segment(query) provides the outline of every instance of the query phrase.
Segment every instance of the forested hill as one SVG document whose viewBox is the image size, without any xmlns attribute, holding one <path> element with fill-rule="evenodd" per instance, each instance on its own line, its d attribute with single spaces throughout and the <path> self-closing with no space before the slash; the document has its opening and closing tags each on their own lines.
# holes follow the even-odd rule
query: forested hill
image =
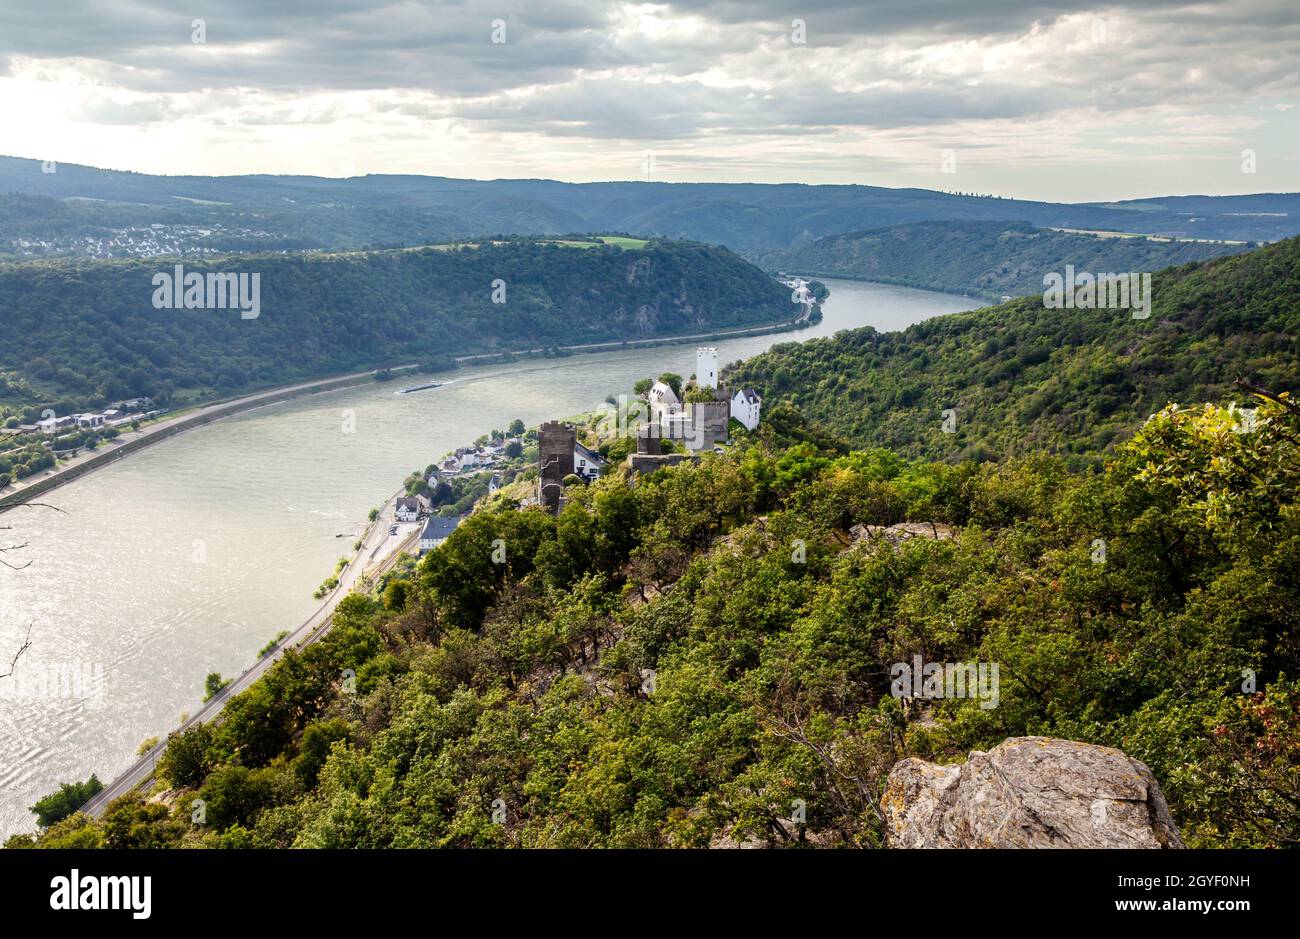
<svg viewBox="0 0 1300 939">
<path fill-rule="evenodd" d="M 853 278 L 938 290 L 972 293 L 993 299 L 1042 293 L 1044 273 L 1063 270 L 1067 263 L 1079 270 L 1115 272 L 1153 272 L 1167 267 L 1248 250 L 1251 245 L 1159 240 L 1136 237 L 1105 237 L 1037 228 L 1029 224 L 988 221 L 931 221 L 828 236 L 804 245 L 753 255 L 764 267 L 806 274 Z"/>
<path fill-rule="evenodd" d="M 1300 370 L 1300 239 L 1291 239 L 1247 253 L 1156 272 L 1150 318 L 1134 320 L 1126 310 L 1046 309 L 1041 296 L 926 321 L 901 332 L 882 334 L 868 327 L 800 345 L 783 343 L 741 365 L 727 376 L 730 384 L 755 386 L 769 405 L 786 400 L 857 445 L 885 446 L 904 454 L 941 459 L 993 459 L 1041 449 L 1064 454 L 1073 465 L 1098 463 L 1102 452 L 1167 402 L 1222 400 L 1239 375 L 1266 387 L 1294 389 Z M 954 409 L 948 424 L 956 433 L 945 432 L 945 409 Z"/>
<path fill-rule="evenodd" d="M 0 403 L 27 404 L 65 396 L 114 398 L 145 394 L 164 398 L 172 391 L 238 390 L 388 363 L 422 362 L 458 354 L 671 335 L 791 320 L 790 292 L 757 268 L 724 249 L 695 243 L 618 239 L 620 246 L 572 246 L 521 240 L 470 246 L 333 255 L 243 256 L 184 262 L 186 271 L 260 274 L 260 314 L 252 319 L 232 309 L 154 309 L 153 276 L 174 271 L 175 259 L 85 263 L 53 262 L 0 266 L 0 296 L 5 326 L 0 332 L 0 376 L 8 389 Z"/>
<path fill-rule="evenodd" d="M 797 245 L 828 235 L 931 220 L 995 220 L 1080 229 L 1134 232 L 1198 238 L 1271 241 L 1300 234 L 1300 192 L 1211 197 L 1165 197 L 1100 204 L 1063 204 L 976 194 L 859 185 L 627 182 L 569 183 L 545 179 L 479 180 L 410 175 L 369 175 L 343 179 L 302 176 L 156 176 L 0 156 L 0 254 L 84 254 L 90 244 L 117 257 L 129 251 L 127 228 L 157 224 L 180 250 L 257 250 L 344 249 L 421 244 L 500 232 L 536 236 L 581 231 L 627 231 L 724 245 L 747 256 Z"/>
<path fill-rule="evenodd" d="M 588 487 L 574 481 L 558 518 L 498 496 L 409 571 L 401 566 L 339 604 L 325 636 L 280 658 L 256 683 L 227 702 L 222 720 L 170 735 L 150 789 L 115 800 L 98 821 L 75 812 L 85 789 L 69 786 L 36 803 L 40 835 L 14 834 L 6 848 L 285 848 L 879 846 L 886 844 L 881 795 L 889 770 L 907 756 L 948 763 L 1016 736 L 1045 735 L 1115 747 L 1151 768 L 1185 844 L 1195 847 L 1276 847 L 1300 844 L 1300 697 L 1294 612 L 1300 602 L 1299 415 L 1266 400 L 1256 433 L 1236 434 L 1224 410 L 1196 406 L 1163 411 L 1099 474 L 1070 474 L 1048 457 L 988 465 L 909 462 L 882 450 L 833 457 L 802 443 L 781 450 L 749 437 L 725 453 L 634 480 L 617 470 Z M 890 679 L 915 659 L 996 669 L 976 690 L 906 694 Z M 877 529 L 910 519 L 924 535 Z"/>
</svg>

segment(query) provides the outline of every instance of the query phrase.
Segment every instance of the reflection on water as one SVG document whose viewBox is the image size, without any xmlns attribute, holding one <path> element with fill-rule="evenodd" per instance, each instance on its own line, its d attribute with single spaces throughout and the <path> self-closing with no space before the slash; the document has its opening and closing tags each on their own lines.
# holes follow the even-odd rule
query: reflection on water
<svg viewBox="0 0 1300 939">
<path fill-rule="evenodd" d="M 406 473 L 421 469 L 448 450 L 519 418 L 529 425 L 596 407 L 608 394 L 628 391 L 636 378 L 668 370 L 689 376 L 694 370 L 693 346 L 671 346 L 461 369 L 435 390 L 398 396 L 393 383 L 362 386 L 270 406 L 182 434 L 55 491 L 45 499 L 63 510 L 18 509 L 1 517 L 0 543 L 31 543 L 22 553 L 34 563 L 23 571 L 0 570 L 0 653 L 13 654 L 30 624 L 32 644 L 13 679 L 0 680 L 0 834 L 34 828 L 28 805 L 58 785 L 96 773 L 106 782 L 127 766 L 141 740 L 173 729 L 182 711 L 196 707 L 206 673 L 238 674 L 272 636 L 305 620 L 317 604 L 310 595 L 362 528 L 368 511 L 397 489 Z M 827 281 L 832 290 L 821 325 L 797 333 L 717 342 L 722 363 L 752 356 L 776 342 L 803 340 L 866 324 L 888 330 L 978 304 L 952 295 L 844 281 Z"/>
</svg>

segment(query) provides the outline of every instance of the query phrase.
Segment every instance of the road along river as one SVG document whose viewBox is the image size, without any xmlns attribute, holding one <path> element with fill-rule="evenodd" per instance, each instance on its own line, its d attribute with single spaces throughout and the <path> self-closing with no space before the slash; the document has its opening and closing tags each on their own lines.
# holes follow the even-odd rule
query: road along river
<svg viewBox="0 0 1300 939">
<path fill-rule="evenodd" d="M 311 594 L 365 528 L 368 509 L 381 505 L 408 472 L 423 468 L 447 451 L 518 417 L 529 425 L 595 408 L 609 394 L 627 391 L 636 378 L 673 370 L 687 377 L 695 370 L 693 344 L 466 367 L 434 378 L 449 381 L 439 389 L 395 395 L 403 380 L 352 387 L 275 404 L 222 419 L 133 454 L 41 497 L 63 511 L 20 507 L 0 516 L 0 544 L 27 544 L 4 558 L 32 561 L 24 570 L 0 570 L 0 673 L 30 628 L 31 646 L 12 677 L 0 680 L 0 837 L 35 828 L 28 806 L 63 782 L 85 779 L 94 771 L 105 783 L 132 764 L 140 741 L 176 728 L 181 712 L 198 712 L 204 676 L 212 671 L 235 677 L 256 660 L 258 650 L 282 630 L 297 628 L 321 605 Z M 825 280 L 831 289 L 822 324 L 797 332 L 717 341 L 722 363 L 753 356 L 777 342 L 800 341 L 867 324 L 884 331 L 981 304 L 971 298 L 860 282 Z"/>
</svg>

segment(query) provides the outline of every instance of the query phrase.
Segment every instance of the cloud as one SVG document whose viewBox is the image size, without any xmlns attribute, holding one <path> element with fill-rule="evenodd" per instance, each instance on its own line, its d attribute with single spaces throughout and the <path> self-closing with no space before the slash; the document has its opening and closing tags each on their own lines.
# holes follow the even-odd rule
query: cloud
<svg viewBox="0 0 1300 939">
<path fill-rule="evenodd" d="M 51 1 L 38 6 L 0 5 L 0 80 L 59 104 L 36 118 L 43 127 L 62 121 L 145 132 L 161 122 L 190 134 L 198 124 L 221 127 L 227 137 L 298 139 L 352 146 L 360 129 L 409 170 L 417 141 L 436 133 L 447 148 L 503 154 L 522 145 L 551 150 L 546 165 L 576 159 L 575 179 L 601 148 L 694 148 L 694 156 L 680 165 L 725 166 L 735 161 L 734 147 L 747 147 L 746 162 L 820 170 L 837 159 L 859 166 L 915 166 L 937 147 L 962 146 L 1014 164 L 1017 152 L 1042 156 L 1045 135 L 1063 159 L 1129 158 L 1146 126 L 1150 145 L 1176 149 L 1181 127 L 1208 161 L 1235 135 L 1258 133 L 1267 148 L 1283 148 L 1300 87 L 1300 14 L 1293 0 L 1090 2 L 1083 0 L 990 0 L 983 2 L 852 0 L 675 0 L 667 3 L 495 0 L 419 3 L 412 0 L 230 0 L 197 4 L 198 13 L 181 12 L 160 0 L 124 0 L 114 4 Z M 791 22 L 802 19 L 807 43 L 793 42 Z M 193 42 L 195 16 L 202 16 L 206 42 Z M 495 21 L 504 22 L 504 42 L 493 42 Z"/>
</svg>

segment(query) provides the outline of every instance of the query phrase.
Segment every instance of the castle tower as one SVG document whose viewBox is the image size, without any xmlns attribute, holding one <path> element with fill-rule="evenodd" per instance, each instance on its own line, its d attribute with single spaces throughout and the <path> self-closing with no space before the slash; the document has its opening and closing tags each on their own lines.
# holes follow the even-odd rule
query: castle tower
<svg viewBox="0 0 1300 939">
<path fill-rule="evenodd" d="M 696 383 L 698 387 L 709 387 L 716 390 L 719 386 L 718 371 L 718 350 L 714 347 L 697 347 Z"/>
<path fill-rule="evenodd" d="M 576 431 L 573 425 L 561 422 L 546 422 L 539 427 L 538 478 L 538 495 L 540 504 L 554 515 L 558 511 L 563 490 L 563 478 L 574 473 L 575 463 L 574 451 L 576 440 Z"/>
</svg>

